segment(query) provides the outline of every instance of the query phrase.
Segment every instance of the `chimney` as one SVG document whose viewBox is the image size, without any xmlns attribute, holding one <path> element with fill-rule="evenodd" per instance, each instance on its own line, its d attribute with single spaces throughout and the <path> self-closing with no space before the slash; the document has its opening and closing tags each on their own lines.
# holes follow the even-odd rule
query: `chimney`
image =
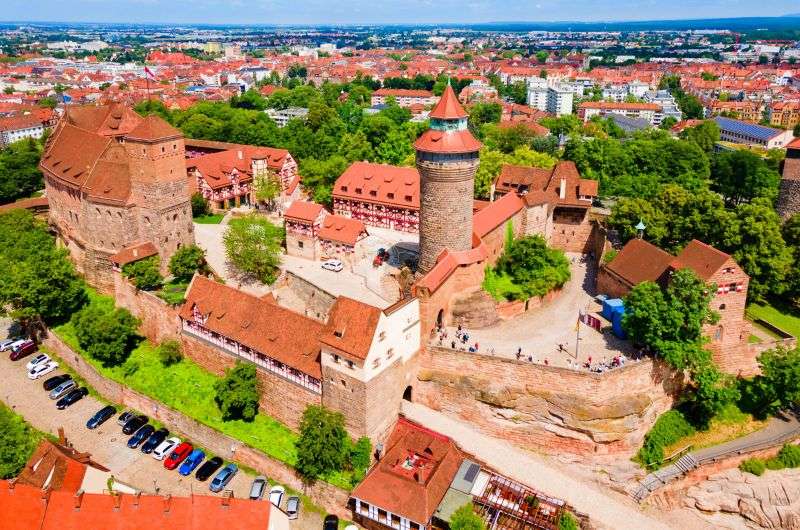
<svg viewBox="0 0 800 530">
<path fill-rule="evenodd" d="M 121 506 L 121 494 L 117 493 L 112 493 L 114 507 L 114 511 L 119 511 Z"/>
<path fill-rule="evenodd" d="M 231 499 L 233 498 L 233 491 L 231 490 L 226 490 L 223 495 L 222 498 L 222 506 L 225 507 L 229 507 L 231 503 Z"/>
<path fill-rule="evenodd" d="M 566 178 L 561 178 L 560 182 L 559 197 L 562 200 L 566 198 Z"/>
<path fill-rule="evenodd" d="M 243 154 L 242 150 L 238 150 L 237 155 L 238 155 L 238 159 L 241 160 L 243 159 Z"/>
<path fill-rule="evenodd" d="M 167 494 L 164 498 L 164 512 L 166 513 L 170 511 L 171 501 L 171 494 Z"/>
<path fill-rule="evenodd" d="M 141 495 L 141 493 L 142 492 L 138 491 L 134 494 L 133 499 L 133 506 L 138 508 Z"/>
<path fill-rule="evenodd" d="M 64 427 L 58 427 L 58 438 L 59 444 L 65 446 L 67 441 L 64 431 Z"/>
<path fill-rule="evenodd" d="M 74 508 L 75 510 L 79 510 L 81 506 L 84 493 L 83 489 L 79 489 L 74 495 L 73 499 L 74 501 Z"/>
<path fill-rule="evenodd" d="M 14 490 L 17 481 L 17 477 L 15 477 L 7 481 L 9 491 L 10 490 Z"/>
</svg>

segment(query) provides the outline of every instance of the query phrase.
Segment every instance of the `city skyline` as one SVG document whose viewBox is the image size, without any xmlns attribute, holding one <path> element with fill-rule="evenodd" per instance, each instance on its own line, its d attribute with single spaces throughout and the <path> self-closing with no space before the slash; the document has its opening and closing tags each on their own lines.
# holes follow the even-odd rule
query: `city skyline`
<svg viewBox="0 0 800 530">
<path fill-rule="evenodd" d="M 352 0 L 334 5 L 324 0 L 204 0 L 197 2 L 186 0 L 113 0 L 107 3 L 96 0 L 75 0 L 68 5 L 56 0 L 39 0 L 32 3 L 21 0 L 6 0 L 2 21 L 86 23 L 150 23 L 286 25 L 305 24 L 428 24 L 506 22 L 609 22 L 679 20 L 693 20 L 705 18 L 774 17 L 797 14 L 797 4 L 790 0 L 776 0 L 767 6 L 739 0 L 680 0 L 667 4 L 650 0 L 643 2 L 632 0 L 503 0 L 499 1 L 479 0 Z M 627 16 L 627 13 L 641 13 L 645 16 Z"/>
</svg>

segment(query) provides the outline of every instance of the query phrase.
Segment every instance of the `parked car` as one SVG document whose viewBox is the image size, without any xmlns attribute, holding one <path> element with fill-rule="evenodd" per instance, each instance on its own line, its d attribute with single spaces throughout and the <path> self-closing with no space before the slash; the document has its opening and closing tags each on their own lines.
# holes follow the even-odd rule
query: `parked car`
<svg viewBox="0 0 800 530">
<path fill-rule="evenodd" d="M 149 436 L 155 432 L 155 428 L 152 425 L 146 424 L 136 431 L 128 440 L 127 445 L 129 448 L 134 449 L 138 448 Z"/>
<path fill-rule="evenodd" d="M 194 449 L 188 457 L 184 460 L 179 469 L 179 474 L 186 476 L 190 475 L 195 468 L 197 468 L 205 457 L 205 453 L 199 449 Z"/>
<path fill-rule="evenodd" d="M 344 267 L 342 262 L 337 259 L 331 259 L 322 263 L 322 268 L 329 271 L 338 272 L 342 271 Z"/>
<path fill-rule="evenodd" d="M 205 462 L 197 471 L 195 475 L 196 479 L 202 482 L 208 479 L 212 475 L 221 467 L 223 463 L 223 459 L 219 457 L 213 457 Z"/>
<path fill-rule="evenodd" d="M 123 411 L 117 419 L 117 424 L 122 427 L 131 419 L 135 416 L 135 412 L 131 411 Z"/>
<path fill-rule="evenodd" d="M 28 371 L 32 370 L 35 366 L 39 364 L 43 364 L 51 360 L 48 354 L 41 353 L 37 355 L 26 364 L 26 368 Z"/>
<path fill-rule="evenodd" d="M 117 411 L 116 407 L 108 405 L 99 410 L 87 421 L 86 426 L 89 429 L 94 429 L 98 427 L 113 416 Z"/>
<path fill-rule="evenodd" d="M 170 432 L 165 428 L 160 428 L 150 435 L 146 442 L 142 445 L 140 449 L 142 453 L 146 454 L 150 454 L 166 439 Z"/>
<path fill-rule="evenodd" d="M 268 485 L 266 477 L 262 476 L 257 476 L 254 480 L 251 486 L 249 497 L 252 500 L 260 500 L 263 496 L 267 486 Z"/>
<path fill-rule="evenodd" d="M 271 503 L 277 507 L 281 507 L 280 506 L 283 496 L 285 492 L 285 487 L 278 485 L 274 485 L 270 490 L 269 495 L 269 499 Z"/>
<path fill-rule="evenodd" d="M 33 353 L 37 351 L 37 347 L 34 341 L 30 340 L 26 340 L 22 343 L 12 347 L 11 350 L 10 358 L 13 362 L 23 358 L 28 355 Z"/>
<path fill-rule="evenodd" d="M 298 496 L 293 496 L 288 498 L 286 508 L 286 512 L 289 519 L 297 519 L 299 515 L 300 505 L 300 500 Z"/>
<path fill-rule="evenodd" d="M 40 363 L 36 365 L 28 371 L 28 379 L 35 380 L 42 376 L 46 375 L 58 368 L 58 363 L 54 361 L 49 361 L 45 363 Z"/>
<path fill-rule="evenodd" d="M 193 449 L 193 446 L 187 442 L 183 442 L 176 447 L 173 451 L 164 461 L 164 467 L 169 470 L 173 470 L 185 459 L 189 456 Z"/>
<path fill-rule="evenodd" d="M 210 484 L 209 489 L 213 492 L 219 492 L 228 484 L 238 471 L 238 467 L 234 463 L 229 463 L 220 471 L 219 471 Z"/>
<path fill-rule="evenodd" d="M 162 460 L 172 452 L 174 448 L 181 444 L 181 440 L 176 437 L 171 437 L 164 441 L 153 450 L 152 457 L 158 460 Z"/>
<path fill-rule="evenodd" d="M 323 530 L 338 530 L 339 519 L 336 515 L 330 514 L 325 517 L 323 524 Z"/>
<path fill-rule="evenodd" d="M 131 435 L 143 426 L 148 423 L 148 418 L 144 415 L 137 415 L 127 421 L 123 426 L 122 433 L 126 435 Z"/>
<path fill-rule="evenodd" d="M 61 374 L 49 378 L 44 381 L 43 386 L 44 391 L 51 391 L 59 385 L 64 382 L 71 379 L 71 376 L 67 374 Z"/>
<path fill-rule="evenodd" d="M 69 392 L 77 387 L 77 385 L 75 381 L 71 379 L 68 379 L 51 390 L 49 397 L 52 401 L 60 398 Z"/>
<path fill-rule="evenodd" d="M 74 389 L 65 396 L 58 400 L 56 404 L 57 409 L 62 410 L 70 406 L 78 401 L 88 394 L 88 389 L 84 387 Z"/>
<path fill-rule="evenodd" d="M 0 351 L 7 351 L 11 350 L 15 346 L 20 345 L 27 340 L 23 338 L 8 338 L 10 339 L 3 340 L 0 344 Z"/>
</svg>

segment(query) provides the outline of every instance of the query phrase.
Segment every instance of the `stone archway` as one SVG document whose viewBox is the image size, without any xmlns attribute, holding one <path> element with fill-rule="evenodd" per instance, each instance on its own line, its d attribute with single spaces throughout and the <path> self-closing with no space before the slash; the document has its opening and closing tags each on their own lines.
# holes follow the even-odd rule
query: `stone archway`
<svg viewBox="0 0 800 530">
<path fill-rule="evenodd" d="M 437 315 L 436 323 L 437 329 L 441 329 L 444 325 L 444 309 L 440 309 Z"/>
<path fill-rule="evenodd" d="M 403 393 L 402 399 L 406 401 L 412 402 L 412 398 L 413 388 L 410 384 L 409 386 L 407 386 Z"/>
</svg>

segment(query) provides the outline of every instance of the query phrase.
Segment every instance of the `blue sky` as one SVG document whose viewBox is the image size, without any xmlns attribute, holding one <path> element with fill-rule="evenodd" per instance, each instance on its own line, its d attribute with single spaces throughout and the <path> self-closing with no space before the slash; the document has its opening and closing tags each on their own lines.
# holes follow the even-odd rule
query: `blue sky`
<svg viewBox="0 0 800 530">
<path fill-rule="evenodd" d="M 800 12 L 798 0 L 489 0 L 1 0 L 0 20 L 23 20 L 89 22 L 162 22 L 272 24 L 403 23 L 487 22 L 492 21 L 555 21 L 639 20 L 765 16 L 776 16 Z"/>
</svg>

